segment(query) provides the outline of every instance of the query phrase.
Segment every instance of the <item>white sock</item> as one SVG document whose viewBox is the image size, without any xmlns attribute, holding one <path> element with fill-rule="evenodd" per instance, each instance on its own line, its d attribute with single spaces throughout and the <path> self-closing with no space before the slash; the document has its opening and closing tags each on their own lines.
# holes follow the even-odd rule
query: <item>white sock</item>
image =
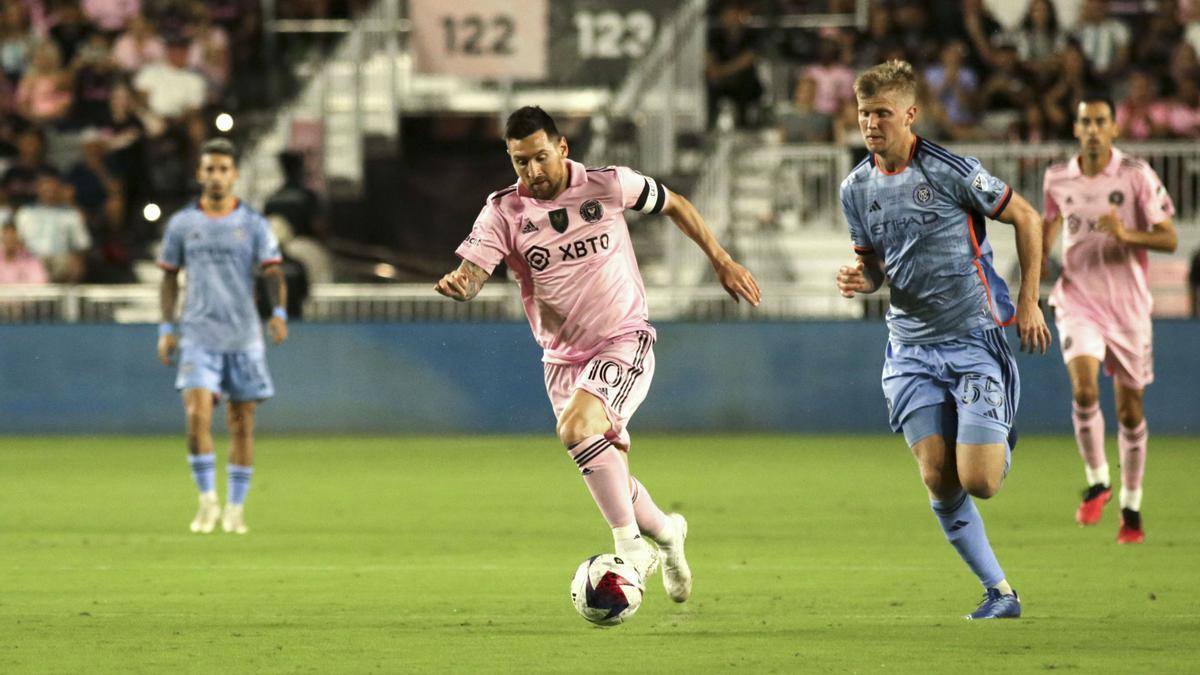
<svg viewBox="0 0 1200 675">
<path fill-rule="evenodd" d="M 647 545 L 641 535 L 636 523 L 628 525 L 612 528 L 614 543 L 614 548 L 617 555 L 629 557 L 640 555 L 644 552 Z"/>
<path fill-rule="evenodd" d="M 1109 487 L 1111 483 L 1108 464 L 1105 462 L 1098 467 L 1093 468 L 1085 464 L 1085 473 L 1087 482 L 1089 487 L 1093 485 L 1100 484 Z"/>
<path fill-rule="evenodd" d="M 1142 498 L 1142 488 L 1132 490 L 1122 486 L 1119 498 L 1121 509 L 1129 509 L 1135 511 L 1140 511 L 1140 507 Z"/>
</svg>

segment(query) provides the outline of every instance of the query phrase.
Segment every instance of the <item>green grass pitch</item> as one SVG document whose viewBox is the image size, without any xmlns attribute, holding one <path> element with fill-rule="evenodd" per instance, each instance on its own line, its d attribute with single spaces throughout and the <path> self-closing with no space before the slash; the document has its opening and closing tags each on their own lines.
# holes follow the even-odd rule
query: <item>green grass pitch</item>
<svg viewBox="0 0 1200 675">
<path fill-rule="evenodd" d="M 1200 672 L 1200 528 L 1196 523 L 1196 438 L 1151 437 L 1144 508 L 1148 540 L 1143 546 L 1118 547 L 1115 499 L 1096 528 L 1080 529 L 1072 520 L 1084 474 L 1070 437 L 1023 437 L 1007 484 L 996 499 L 980 505 L 1000 561 L 1024 600 L 1024 619 L 970 624 L 959 617 L 977 603 L 981 591 L 934 523 L 913 460 L 896 436 L 635 436 L 633 468 L 664 508 L 681 509 L 692 523 L 688 551 L 695 574 L 694 598 L 682 607 L 668 601 L 656 577 L 641 611 L 626 625 L 604 630 L 587 625 L 569 606 L 569 579 L 582 558 L 611 548 L 609 534 L 566 454 L 551 437 L 277 437 L 262 429 L 253 488 L 246 506 L 250 535 L 193 535 L 186 530 L 196 504 L 180 438 L 3 438 L 0 447 L 0 672 L 124 673 L 345 672 L 947 672 Z"/>
</svg>

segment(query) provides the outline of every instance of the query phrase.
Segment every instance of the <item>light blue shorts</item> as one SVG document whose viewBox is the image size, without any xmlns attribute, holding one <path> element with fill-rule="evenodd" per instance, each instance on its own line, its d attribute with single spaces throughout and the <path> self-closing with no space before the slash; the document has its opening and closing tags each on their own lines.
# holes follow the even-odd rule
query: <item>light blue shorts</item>
<svg viewBox="0 0 1200 675">
<path fill-rule="evenodd" d="M 209 390 L 218 395 L 227 395 L 231 401 L 259 401 L 271 398 L 274 394 L 273 384 L 269 373 L 263 348 L 237 352 L 214 352 L 195 347 L 184 347 L 180 349 L 178 372 L 175 385 L 178 390 L 201 388 Z"/>
<path fill-rule="evenodd" d="M 904 431 L 910 446 L 931 432 L 927 420 L 940 419 L 942 425 L 956 423 L 955 435 L 947 440 L 974 444 L 1003 443 L 1009 439 L 1019 400 L 1019 377 L 1011 349 L 1001 328 L 992 328 L 940 343 L 921 345 L 900 344 L 889 340 L 881 382 L 889 410 L 889 424 L 894 432 Z M 927 413 L 913 417 L 915 412 L 932 406 L 945 410 L 945 414 L 934 417 Z M 949 430 L 942 430 L 945 439 Z"/>
</svg>

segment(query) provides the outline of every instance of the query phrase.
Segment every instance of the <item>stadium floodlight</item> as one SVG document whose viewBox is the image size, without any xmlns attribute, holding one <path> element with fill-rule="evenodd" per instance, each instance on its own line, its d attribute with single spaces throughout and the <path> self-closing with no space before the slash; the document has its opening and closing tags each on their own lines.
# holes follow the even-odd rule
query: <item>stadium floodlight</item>
<svg viewBox="0 0 1200 675">
<path fill-rule="evenodd" d="M 143 209 L 143 216 L 146 221 L 150 222 L 154 222 L 158 221 L 162 214 L 161 208 L 155 203 L 146 203 Z"/>
<path fill-rule="evenodd" d="M 222 112 L 215 117 L 214 124 L 217 130 L 223 133 L 230 131 L 234 125 L 233 117 L 228 113 Z"/>
</svg>

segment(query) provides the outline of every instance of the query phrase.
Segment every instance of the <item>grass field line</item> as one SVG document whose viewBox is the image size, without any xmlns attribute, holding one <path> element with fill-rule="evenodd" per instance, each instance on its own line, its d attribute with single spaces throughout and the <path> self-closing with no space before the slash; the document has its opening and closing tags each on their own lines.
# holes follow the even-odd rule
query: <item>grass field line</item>
<svg viewBox="0 0 1200 675">
<path fill-rule="evenodd" d="M 458 565 L 428 564 L 397 564 L 353 565 L 256 565 L 234 564 L 192 565 L 37 565 L 36 572 L 145 571 L 229 571 L 252 572 L 374 572 L 439 571 L 483 572 L 525 570 L 539 572 L 551 570 L 561 571 L 560 567 L 555 565 L 515 564 L 508 565 L 488 564 Z M 828 572 L 830 564 L 805 564 L 762 566 L 736 564 L 723 566 L 704 566 L 708 569 L 759 573 L 807 571 Z M 837 564 L 837 570 L 849 572 L 925 572 L 929 567 L 921 565 L 847 565 Z M 1021 566 L 1021 572 L 1042 573 L 1061 571 L 1059 567 Z M 9 564 L 0 568 L 17 572 L 30 571 L 30 565 Z"/>
</svg>

